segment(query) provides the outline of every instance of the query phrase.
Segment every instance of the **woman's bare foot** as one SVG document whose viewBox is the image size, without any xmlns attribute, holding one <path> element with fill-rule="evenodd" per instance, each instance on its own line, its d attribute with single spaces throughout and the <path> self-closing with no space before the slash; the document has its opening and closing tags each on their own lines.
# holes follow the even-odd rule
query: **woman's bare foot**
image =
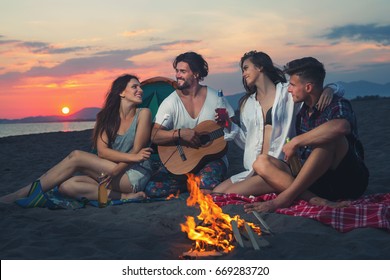
<svg viewBox="0 0 390 280">
<path fill-rule="evenodd" d="M 144 199 L 146 198 L 146 194 L 144 192 L 140 191 L 141 192 L 133 193 L 122 193 L 122 194 L 121 198 L 124 199 Z"/>
<path fill-rule="evenodd" d="M 12 204 L 17 198 L 14 193 L 13 193 L 0 197 L 0 203 L 8 204 Z"/>
<path fill-rule="evenodd" d="M 17 200 L 21 198 L 23 198 L 27 196 L 29 192 L 30 188 L 30 186 L 26 186 L 26 187 L 20 189 L 14 192 L 4 196 L 0 197 L 0 203 L 8 204 L 12 204 L 13 203 Z"/>
<path fill-rule="evenodd" d="M 321 197 L 316 196 L 316 197 L 311 198 L 309 201 L 310 204 L 318 206 L 325 206 L 333 208 L 341 208 L 350 206 L 351 202 L 349 201 L 336 201 L 336 202 L 321 198 Z"/>
</svg>

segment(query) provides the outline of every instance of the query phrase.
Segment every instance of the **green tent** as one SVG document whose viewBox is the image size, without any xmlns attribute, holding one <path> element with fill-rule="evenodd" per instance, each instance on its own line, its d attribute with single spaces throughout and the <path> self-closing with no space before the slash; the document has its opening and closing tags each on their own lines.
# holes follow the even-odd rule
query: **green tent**
<svg viewBox="0 0 390 280">
<path fill-rule="evenodd" d="M 162 77 L 154 77 L 141 82 L 141 86 L 143 90 L 143 102 L 138 106 L 141 108 L 150 108 L 152 115 L 152 121 L 154 121 L 155 116 L 159 107 L 163 100 L 175 90 L 177 85 L 176 81 L 168 78 Z M 153 144 L 152 147 L 154 151 L 151 157 L 152 161 L 159 162 L 159 157 L 157 151 L 157 146 Z"/>
<path fill-rule="evenodd" d="M 138 107 L 143 108 L 150 108 L 152 115 L 152 119 L 153 121 L 159 106 L 164 99 L 176 89 L 176 82 L 171 79 L 163 77 L 154 77 L 141 82 L 141 86 L 143 90 L 143 103 Z"/>
</svg>

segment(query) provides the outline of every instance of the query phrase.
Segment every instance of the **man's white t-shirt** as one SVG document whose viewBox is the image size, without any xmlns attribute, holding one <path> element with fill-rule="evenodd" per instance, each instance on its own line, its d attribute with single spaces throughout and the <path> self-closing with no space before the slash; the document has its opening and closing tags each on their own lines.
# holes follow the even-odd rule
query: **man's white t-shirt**
<svg viewBox="0 0 390 280">
<path fill-rule="evenodd" d="M 161 104 L 155 117 L 155 123 L 159 124 L 165 127 L 169 130 L 176 129 L 188 128 L 192 129 L 202 122 L 208 120 L 215 120 L 215 109 L 217 108 L 217 104 L 218 96 L 217 91 L 207 86 L 207 93 L 205 101 L 203 106 L 198 116 L 193 118 L 189 115 L 185 107 L 176 91 L 172 92 Z M 234 110 L 224 97 L 227 110 L 230 117 L 234 116 Z M 165 121 L 164 120 L 164 116 L 169 116 Z"/>
<path fill-rule="evenodd" d="M 192 129 L 202 122 L 208 120 L 215 120 L 215 110 L 217 107 L 218 95 L 217 91 L 207 86 L 207 95 L 203 106 L 198 116 L 194 118 L 190 116 L 176 91 L 172 92 L 160 105 L 157 113 L 154 122 L 167 128 L 167 130 L 188 128 Z M 224 139 L 227 141 L 233 140 L 238 131 L 238 130 L 229 132 L 227 129 L 224 129 Z M 224 96 L 226 108 L 230 117 L 234 117 L 234 111 L 230 104 L 227 101 Z M 225 163 L 226 167 L 228 167 L 228 161 L 226 155 L 222 159 Z"/>
</svg>

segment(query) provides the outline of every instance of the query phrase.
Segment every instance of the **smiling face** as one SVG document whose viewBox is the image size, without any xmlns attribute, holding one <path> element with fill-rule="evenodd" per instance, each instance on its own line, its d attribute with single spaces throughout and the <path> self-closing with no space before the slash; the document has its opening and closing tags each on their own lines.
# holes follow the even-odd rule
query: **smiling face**
<svg viewBox="0 0 390 280">
<path fill-rule="evenodd" d="M 254 86 L 256 82 L 259 77 L 261 72 L 259 68 L 254 65 L 250 59 L 247 59 L 243 62 L 242 67 L 242 75 L 248 87 L 250 87 Z"/>
<path fill-rule="evenodd" d="M 125 89 L 120 95 L 123 98 L 131 102 L 133 102 L 137 104 L 141 104 L 142 102 L 143 90 L 142 90 L 140 82 L 136 79 L 131 79 L 128 83 Z"/>
<path fill-rule="evenodd" d="M 179 62 L 176 67 L 175 69 L 176 73 L 176 77 L 178 86 L 178 89 L 181 90 L 189 88 L 196 83 L 197 83 L 197 80 L 194 73 L 193 73 L 188 64 L 189 63 L 183 62 Z"/>
</svg>

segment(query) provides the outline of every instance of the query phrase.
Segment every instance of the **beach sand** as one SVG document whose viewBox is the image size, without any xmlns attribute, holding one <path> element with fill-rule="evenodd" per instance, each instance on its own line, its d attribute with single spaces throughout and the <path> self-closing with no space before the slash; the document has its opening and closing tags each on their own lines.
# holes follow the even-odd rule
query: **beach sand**
<svg viewBox="0 0 390 280">
<path fill-rule="evenodd" d="M 1 260 L 12 259 L 88 259 L 92 260 L 101 259 L 156 259 L 175 260 L 190 249 L 192 243 L 180 229 L 180 224 L 185 222 L 185 215 L 197 216 L 200 212 L 197 208 L 185 206 L 187 194 L 182 194 L 179 199 L 148 203 L 132 203 L 104 208 L 88 206 L 84 209 L 72 210 L 24 209 L 14 205 L 0 205 L 0 256 Z M 295 217 L 272 213 L 261 214 L 275 234 L 263 236 L 271 245 L 258 251 L 248 248 L 237 247 L 230 253 L 214 259 L 269 259 L 286 260 L 365 259 L 390 259 L 390 232 L 372 228 L 360 228 L 347 233 L 341 233 L 328 226 L 307 218 Z M 4 195 L 30 183 L 74 149 L 90 150 L 91 131 L 56 133 L 0 138 L 0 195 Z M 371 173 L 369 187 L 367 193 L 377 193 L 390 192 L 389 156 L 390 152 L 390 126 L 389 117 L 390 99 L 377 99 L 353 102 L 358 121 L 360 135 L 366 151 L 366 161 Z M 229 173 L 233 174 L 242 170 L 242 154 L 238 148 L 230 144 L 228 155 L 231 164 Z M 258 223 L 253 215 L 244 213 L 242 205 L 223 206 L 223 211 L 231 215 L 239 215 L 245 220 Z"/>
</svg>

